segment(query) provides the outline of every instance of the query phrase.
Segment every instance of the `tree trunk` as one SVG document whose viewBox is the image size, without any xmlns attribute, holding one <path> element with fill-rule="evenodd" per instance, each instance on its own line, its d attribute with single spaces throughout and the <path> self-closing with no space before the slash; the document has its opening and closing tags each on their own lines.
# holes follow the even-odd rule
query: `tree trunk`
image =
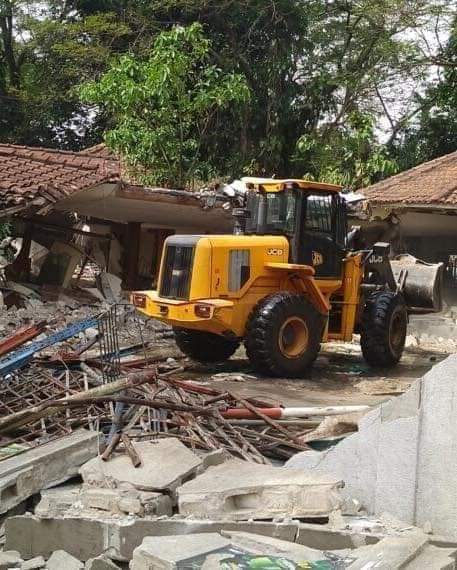
<svg viewBox="0 0 457 570">
<path fill-rule="evenodd" d="M 3 57 L 6 63 L 9 81 L 12 87 L 16 89 L 20 89 L 20 76 L 19 69 L 15 55 L 14 50 L 13 23 L 13 15 L 11 3 L 6 2 L 4 7 L 0 12 L 0 26 L 2 45 Z"/>
</svg>

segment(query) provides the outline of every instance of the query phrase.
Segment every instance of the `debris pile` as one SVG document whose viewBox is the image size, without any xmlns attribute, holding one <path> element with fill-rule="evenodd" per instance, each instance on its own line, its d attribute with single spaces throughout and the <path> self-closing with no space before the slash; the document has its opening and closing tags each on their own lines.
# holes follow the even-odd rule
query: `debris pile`
<svg viewBox="0 0 457 570">
<path fill-rule="evenodd" d="M 23 318 L 21 311 L 1 317 L 8 334 L 0 344 L 0 458 L 64 435 L 80 427 L 102 430 L 111 424 L 112 405 L 103 402 L 65 408 L 61 407 L 58 411 L 42 413 L 42 408 L 52 408 L 51 404 L 66 398 L 88 392 L 95 387 L 105 386 L 104 395 L 116 391 L 116 385 L 106 391 L 106 385 L 131 370 L 135 370 L 135 362 L 141 361 L 144 366 L 170 353 L 161 349 L 168 331 L 159 325 L 141 322 L 129 305 L 114 306 L 109 309 L 101 309 L 99 305 L 81 306 L 70 315 L 50 303 L 39 311 L 37 323 Z M 20 425 L 16 424 L 17 415 L 21 418 Z M 147 348 L 154 345 L 149 354 Z M 138 352 L 143 356 L 138 360 Z"/>
<path fill-rule="evenodd" d="M 195 368 L 167 341 L 173 332 L 158 323 L 141 321 L 129 305 L 75 304 L 73 309 L 50 302 L 37 307 L 33 322 L 22 310 L 5 312 L 0 320 L 4 337 L 0 344 L 0 518 L 4 534 L 4 547 L 0 554 L 0 568 L 125 569 L 201 567 L 246 567 L 267 559 L 271 565 L 294 568 L 306 561 L 311 568 L 352 569 L 365 568 L 381 560 L 385 568 L 454 568 L 457 555 L 457 522 L 449 503 L 452 481 L 446 482 L 439 466 L 455 467 L 452 421 L 457 395 L 454 384 L 457 356 L 437 366 L 407 392 L 373 410 L 367 405 L 304 405 L 289 407 L 266 397 L 246 395 L 243 384 L 258 381 L 244 372 L 228 372 L 214 366 L 201 378 Z M 387 396 L 401 391 L 384 380 L 382 386 L 370 385 Z M 387 511 L 404 523 L 381 517 Z"/>
</svg>

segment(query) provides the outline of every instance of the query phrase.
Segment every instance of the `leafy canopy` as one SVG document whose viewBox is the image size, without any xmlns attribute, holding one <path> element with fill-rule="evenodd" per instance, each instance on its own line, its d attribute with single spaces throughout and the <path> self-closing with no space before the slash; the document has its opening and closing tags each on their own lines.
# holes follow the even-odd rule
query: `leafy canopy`
<svg viewBox="0 0 457 570">
<path fill-rule="evenodd" d="M 352 111 L 346 119 L 344 125 L 330 138 L 305 135 L 300 138 L 297 145 L 297 160 L 309 164 L 309 171 L 305 173 L 305 178 L 317 179 L 351 188 L 365 187 L 387 176 L 394 174 L 398 171 L 398 166 L 395 160 L 389 156 L 387 149 L 376 140 L 373 119 L 370 115 Z"/>
<path fill-rule="evenodd" d="M 143 60 L 130 55 L 123 56 L 98 81 L 85 84 L 81 90 L 83 100 L 100 106 L 114 117 L 114 125 L 106 134 L 106 141 L 109 147 L 121 154 L 133 170 L 135 177 L 145 183 L 170 185 L 178 188 L 194 184 L 195 179 L 207 179 L 214 167 L 202 153 L 202 140 L 210 134 L 208 130 L 215 115 L 221 110 L 231 109 L 232 114 L 236 112 L 237 107 L 249 99 L 249 90 L 243 75 L 232 72 L 224 72 L 217 66 L 209 63 L 211 43 L 204 35 L 201 24 L 195 23 L 187 27 L 177 26 L 157 36 L 147 58 Z"/>
<path fill-rule="evenodd" d="M 444 52 L 439 41 L 431 41 L 442 23 L 447 31 L 455 11 L 457 0 L 225 0 L 217 2 L 201 0 L 0 0 L 0 141 L 77 150 L 99 143 L 107 130 L 109 144 L 127 152 L 128 164 L 145 180 L 171 185 L 191 184 L 194 178 L 208 181 L 218 173 L 230 178 L 245 173 L 264 175 L 330 177 L 355 188 L 390 174 L 394 156 L 400 168 L 456 148 L 456 25 Z M 82 102 L 77 85 L 101 79 L 107 85 L 104 96 L 90 88 Z M 431 82 L 430 65 L 444 70 L 437 87 Z M 186 33 L 197 21 L 199 41 L 186 39 Z M 109 77 L 125 86 L 125 95 L 109 88 Z M 160 79 L 159 68 L 147 69 L 154 57 L 160 69 L 170 71 Z M 380 128 L 389 144 L 379 144 Z M 199 90 L 201 84 L 207 81 L 211 87 Z M 422 96 L 410 97 L 415 88 Z"/>
</svg>

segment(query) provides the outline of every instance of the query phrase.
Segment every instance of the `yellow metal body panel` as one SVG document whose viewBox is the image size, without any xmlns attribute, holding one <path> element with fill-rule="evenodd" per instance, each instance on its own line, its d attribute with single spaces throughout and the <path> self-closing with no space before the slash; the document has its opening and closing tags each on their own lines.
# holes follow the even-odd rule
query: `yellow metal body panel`
<svg viewBox="0 0 457 570">
<path fill-rule="evenodd" d="M 137 306 L 138 310 L 151 317 L 156 318 L 174 326 L 207 331 L 218 334 L 231 334 L 240 338 L 244 336 L 249 314 L 261 299 L 280 290 L 305 294 L 322 314 L 327 315 L 336 307 L 341 311 L 338 330 L 325 331 L 323 340 L 350 340 L 355 326 L 360 300 L 360 285 L 362 277 L 361 255 L 345 258 L 342 279 L 315 279 L 313 268 L 305 265 L 289 264 L 289 242 L 284 236 L 256 236 L 212 235 L 200 237 L 195 249 L 189 299 L 185 301 L 159 297 L 156 291 L 135 292 L 134 296 L 144 297 L 144 307 Z M 250 274 L 243 286 L 238 291 L 231 291 L 229 285 L 230 254 L 232 250 L 249 252 Z M 208 312 L 203 316 L 199 316 L 198 309 L 203 306 Z M 162 277 L 162 266 L 159 283 Z"/>
<path fill-rule="evenodd" d="M 362 308 L 361 303 L 361 291 L 360 287 L 363 277 L 362 254 L 348 256 L 344 261 L 343 276 L 342 284 L 340 290 L 336 292 L 337 298 L 332 299 L 332 304 L 334 309 L 340 306 L 341 310 L 341 325 L 339 331 L 333 332 L 328 335 L 328 340 L 334 340 L 351 341 L 355 326 L 358 321 L 359 312 Z"/>
<path fill-rule="evenodd" d="M 320 182 L 310 181 L 302 179 L 273 179 L 254 177 L 243 177 L 242 180 L 245 184 L 254 189 L 261 189 L 267 192 L 278 192 L 284 190 L 286 186 L 292 184 L 296 187 L 305 190 L 311 189 L 329 191 L 340 192 L 343 187 L 339 185 L 329 184 Z"/>
</svg>

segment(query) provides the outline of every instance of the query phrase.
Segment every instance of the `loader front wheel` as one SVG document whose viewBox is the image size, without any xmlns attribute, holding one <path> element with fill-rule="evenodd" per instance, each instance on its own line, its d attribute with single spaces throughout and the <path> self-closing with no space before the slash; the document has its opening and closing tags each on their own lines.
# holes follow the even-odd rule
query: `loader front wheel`
<svg viewBox="0 0 457 570">
<path fill-rule="evenodd" d="M 219 335 L 202 331 L 174 327 L 173 329 L 176 343 L 179 349 L 187 356 L 196 361 L 207 363 L 212 363 L 225 361 L 233 355 L 239 346 L 239 342 L 235 340 L 227 339 Z"/>
<path fill-rule="evenodd" d="M 361 347 L 364 358 L 372 367 L 388 367 L 397 364 L 403 353 L 407 331 L 408 316 L 405 302 L 402 295 L 388 291 L 379 291 L 374 293 L 367 299 L 363 313 L 361 331 Z"/>
<path fill-rule="evenodd" d="M 295 377 L 302 375 L 313 363 L 319 353 L 323 327 L 325 320 L 304 296 L 287 292 L 282 292 L 267 297 L 255 307 L 249 318 L 245 339 L 246 352 L 253 366 L 261 373 L 272 376 Z"/>
</svg>

